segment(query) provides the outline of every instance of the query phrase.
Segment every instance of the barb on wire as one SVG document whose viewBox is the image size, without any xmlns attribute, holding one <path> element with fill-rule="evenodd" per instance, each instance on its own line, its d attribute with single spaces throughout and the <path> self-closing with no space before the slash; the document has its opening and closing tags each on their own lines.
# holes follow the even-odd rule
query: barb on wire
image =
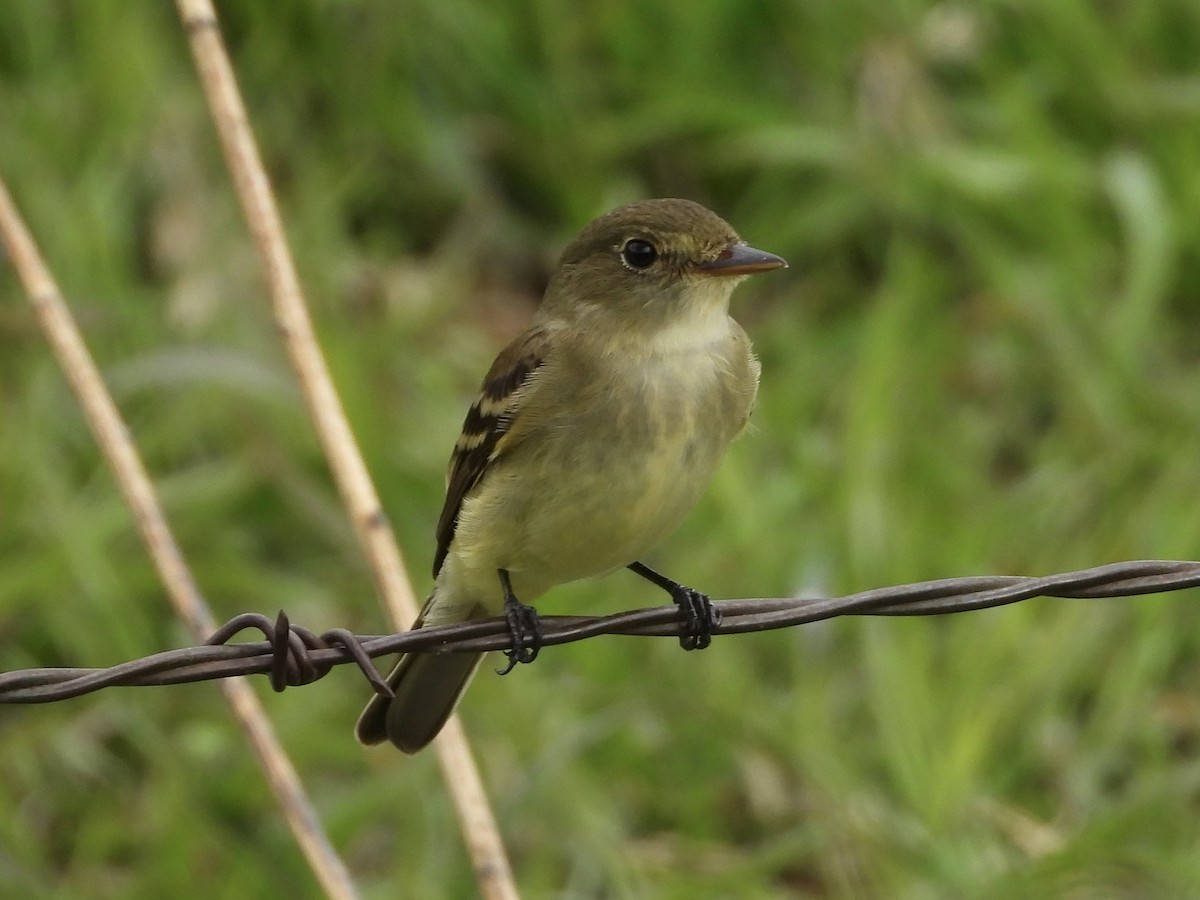
<svg viewBox="0 0 1200 900">
<path fill-rule="evenodd" d="M 421 629 L 390 635 L 356 635 L 339 628 L 320 635 L 294 624 L 281 611 L 275 621 L 259 614 L 242 614 L 225 623 L 204 645 L 167 651 L 103 669 L 51 668 L 29 669 L 0 674 L 0 703 L 25 704 L 52 702 L 86 694 L 106 687 L 176 684 L 252 674 L 268 674 L 275 691 L 316 681 L 337 665 L 354 662 L 378 693 L 390 693 L 369 659 L 398 652 L 475 652 L 510 648 L 509 633 L 503 617 Z M 876 589 L 834 598 L 787 598 L 726 600 L 713 603 L 721 616 L 713 634 L 734 634 L 779 629 L 845 615 L 906 616 L 943 614 L 995 607 L 1039 596 L 1082 599 L 1126 597 L 1200 587 L 1200 562 L 1147 560 L 1116 563 L 1073 572 L 1040 577 L 982 576 L 951 578 Z M 678 637 L 684 624 L 677 606 L 666 605 L 599 617 L 542 616 L 543 645 L 564 644 L 604 634 Z M 266 640 L 234 644 L 226 642 L 248 627 L 261 631 Z"/>
</svg>

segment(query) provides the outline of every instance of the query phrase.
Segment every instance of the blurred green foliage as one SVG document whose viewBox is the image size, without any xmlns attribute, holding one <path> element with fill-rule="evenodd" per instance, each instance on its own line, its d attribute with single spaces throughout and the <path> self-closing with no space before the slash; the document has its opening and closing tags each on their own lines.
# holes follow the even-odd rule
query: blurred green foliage
<svg viewBox="0 0 1200 900">
<path fill-rule="evenodd" d="M 249 0 L 219 4 L 225 30 L 337 384 L 422 590 L 447 456 L 476 383 L 496 350 L 526 322 L 561 244 L 590 217 L 626 199 L 678 195 L 705 202 L 793 268 L 741 288 L 735 305 L 765 364 L 756 429 L 736 446 L 699 510 L 651 562 L 718 597 L 842 592 L 924 578 L 987 572 L 1044 573 L 1128 558 L 1200 556 L 1200 6 L 1192 0 L 1146 2 L 670 0 L 664 2 Z M 1200 879 L 1200 616 L 1194 593 L 1126 601 L 1041 601 L 942 620 L 859 620 L 719 640 L 704 654 L 683 655 L 672 642 L 610 638 L 553 650 L 505 680 L 481 675 L 462 707 L 524 887 L 530 896 L 1019 898 L 1192 896 Z M 190 561 L 218 615 L 283 608 L 304 625 L 381 631 L 383 620 L 275 335 L 261 276 L 228 182 L 179 25 L 169 4 L 24 0 L 0 8 L 0 167 L 70 299 L 153 473 Z M 0 897 L 315 896 L 318 891 L 212 685 L 115 691 L 49 707 L 0 710 Z M 0 667 L 107 664 L 186 642 L 12 272 L 0 264 Z M 473 881 L 433 758 L 359 749 L 350 736 L 365 685 L 348 669 L 268 703 L 332 836 L 368 897 L 471 897 Z M 631 575 L 552 592 L 542 609 L 607 611 L 663 601 Z"/>
</svg>

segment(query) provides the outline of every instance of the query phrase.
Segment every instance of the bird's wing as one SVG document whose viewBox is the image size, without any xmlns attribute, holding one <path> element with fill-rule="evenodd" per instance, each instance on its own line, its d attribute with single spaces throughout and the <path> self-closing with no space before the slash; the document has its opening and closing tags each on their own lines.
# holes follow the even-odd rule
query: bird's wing
<svg viewBox="0 0 1200 900">
<path fill-rule="evenodd" d="M 462 504 L 469 491 L 484 477 L 492 463 L 504 453 L 510 442 L 506 437 L 521 414 L 523 397 L 545 359 L 549 339 L 545 331 L 535 328 L 519 336 L 499 354 L 484 379 L 480 394 L 468 412 L 449 464 L 446 499 L 437 527 L 437 547 L 433 568 L 434 578 L 438 575 L 454 536 Z"/>
</svg>

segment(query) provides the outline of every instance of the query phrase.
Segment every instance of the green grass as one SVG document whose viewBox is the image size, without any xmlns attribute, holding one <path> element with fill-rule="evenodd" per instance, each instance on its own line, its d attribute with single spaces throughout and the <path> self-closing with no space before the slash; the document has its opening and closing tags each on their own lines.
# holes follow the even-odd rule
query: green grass
<svg viewBox="0 0 1200 900">
<path fill-rule="evenodd" d="M 759 411 L 696 513 L 651 562 L 719 597 L 843 592 L 959 573 L 1047 573 L 1133 557 L 1200 557 L 1200 8 L 1193 2 L 800 3 L 783 0 L 628 3 L 223 2 L 224 25 L 335 378 L 421 590 L 425 589 L 446 458 L 476 384 L 496 350 L 526 322 L 560 246 L 588 218 L 625 199 L 681 194 L 715 207 L 755 244 L 789 258 L 792 269 L 741 288 L 735 306 L 765 366 Z M 1200 613 L 1195 592 L 1125 601 L 1040 601 L 941 620 L 853 620 L 719 640 L 706 653 L 683 655 L 671 641 L 604 638 L 553 650 L 509 678 L 479 677 L 462 709 L 528 896 L 1020 898 L 1192 896 L 1200 882 Z M 284 608 L 303 625 L 381 631 L 383 619 L 275 336 L 263 285 L 197 88 L 185 42 L 168 4 L 10 3 L 0 13 L 0 167 L 66 291 L 148 462 L 200 584 L 220 616 Z M 214 687 L 109 691 L 49 707 L 0 710 L 0 897 L 317 896 L 317 891 Z M 184 643 L 118 494 L 9 269 L 0 266 L 0 667 L 107 664 Z M 366 687 L 345 669 L 314 686 L 275 697 L 258 685 L 333 838 L 367 897 L 467 897 L 474 885 L 433 757 L 362 751 L 350 735 Z M 651 588 L 620 574 L 549 594 L 543 611 L 608 611 L 662 601 Z"/>
</svg>

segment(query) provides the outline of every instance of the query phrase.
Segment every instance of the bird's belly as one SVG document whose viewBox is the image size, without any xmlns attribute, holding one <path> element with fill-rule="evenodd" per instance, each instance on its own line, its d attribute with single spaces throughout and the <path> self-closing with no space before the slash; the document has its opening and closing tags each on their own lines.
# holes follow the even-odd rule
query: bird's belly
<svg viewBox="0 0 1200 900">
<path fill-rule="evenodd" d="M 532 599 L 554 585 L 608 572 L 633 562 L 657 545 L 688 513 L 707 486 L 733 436 L 716 429 L 661 429 L 648 432 L 649 440 L 572 441 L 568 433 L 528 444 L 536 462 L 496 466 L 479 492 L 465 500 L 450 555 L 453 569 L 496 597 L 496 569 L 507 569 L 519 598 Z M 530 470 L 540 473 L 536 485 L 527 481 Z"/>
<path fill-rule="evenodd" d="M 447 562 L 439 581 L 455 581 L 464 595 L 485 596 L 487 609 L 499 608 L 496 569 L 507 569 L 518 597 L 528 601 L 556 584 L 602 574 L 633 562 L 656 546 L 688 513 L 707 486 L 730 443 L 743 426 L 754 401 L 758 367 L 745 348 L 739 364 L 699 365 L 695 357 L 679 357 L 652 370 L 642 369 L 635 384 L 626 373 L 590 387 L 588 402 L 572 404 L 568 415 L 547 416 L 526 429 L 518 445 L 490 469 L 475 492 L 464 499 Z"/>
<path fill-rule="evenodd" d="M 636 457 L 618 451 L 593 459 L 583 478 L 577 469 L 571 479 L 572 487 L 556 496 L 554 502 L 530 508 L 519 530 L 518 558 L 513 560 L 514 568 L 542 572 L 555 584 L 608 572 L 632 562 L 662 541 L 683 520 L 708 484 L 723 449 L 715 446 L 702 448 L 665 444 L 651 454 Z"/>
</svg>

